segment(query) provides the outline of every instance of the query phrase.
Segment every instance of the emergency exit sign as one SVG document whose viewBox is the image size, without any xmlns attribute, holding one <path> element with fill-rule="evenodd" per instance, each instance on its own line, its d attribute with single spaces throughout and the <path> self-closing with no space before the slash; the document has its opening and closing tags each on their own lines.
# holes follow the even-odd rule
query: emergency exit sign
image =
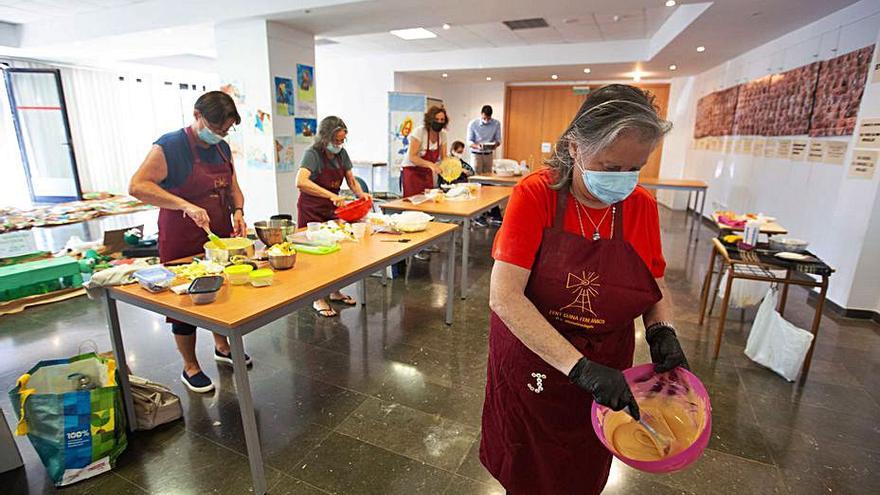
<svg viewBox="0 0 880 495">
<path fill-rule="evenodd" d="M 574 86 L 573 89 L 574 94 L 581 95 L 585 95 L 590 93 L 591 89 L 589 86 Z"/>
</svg>

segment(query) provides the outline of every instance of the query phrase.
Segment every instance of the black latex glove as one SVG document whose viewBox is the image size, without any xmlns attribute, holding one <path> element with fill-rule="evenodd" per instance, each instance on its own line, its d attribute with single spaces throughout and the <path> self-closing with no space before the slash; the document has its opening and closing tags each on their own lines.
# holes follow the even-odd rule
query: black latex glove
<svg viewBox="0 0 880 495">
<path fill-rule="evenodd" d="M 679 366 L 689 370 L 689 365 L 674 331 L 671 327 L 663 325 L 659 325 L 651 328 L 646 332 L 646 339 L 649 345 L 652 361 L 655 365 L 655 372 L 662 373 Z"/>
<path fill-rule="evenodd" d="M 639 408 L 623 375 L 619 370 L 607 367 L 582 357 L 575 365 L 568 375 L 570 380 L 577 385 L 592 394 L 594 401 L 615 411 L 619 411 L 628 406 L 631 414 L 637 421 L 640 417 Z"/>
</svg>

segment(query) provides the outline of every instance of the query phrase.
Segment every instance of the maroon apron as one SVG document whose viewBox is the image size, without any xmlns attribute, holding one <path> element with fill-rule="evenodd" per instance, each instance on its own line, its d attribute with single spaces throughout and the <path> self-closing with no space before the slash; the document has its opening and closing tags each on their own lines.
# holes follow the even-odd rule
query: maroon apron
<svg viewBox="0 0 880 495">
<path fill-rule="evenodd" d="M 193 204 L 206 210 L 210 220 L 211 231 L 220 237 L 231 237 L 232 232 L 230 190 L 233 174 L 233 164 L 218 144 L 217 149 L 222 162 L 214 164 L 204 162 L 197 151 L 196 137 L 190 126 L 185 131 L 193 161 L 192 171 L 184 183 L 167 191 Z M 161 208 L 158 217 L 159 237 L 158 246 L 161 263 L 195 255 L 204 252 L 203 244 L 208 241 L 206 233 L 179 210 Z"/>
<path fill-rule="evenodd" d="M 592 397 L 526 347 L 493 311 L 491 315 L 486 394 L 482 418 L 481 461 L 509 492 L 516 495 L 599 494 L 606 483 L 611 463 L 611 455 L 592 430 L 590 412 Z M 590 360 L 620 370 L 631 367 L 634 353 L 634 320 L 661 299 L 662 295 L 650 271 L 631 245 L 623 239 L 623 203 L 616 204 L 612 239 L 591 240 L 563 230 L 563 222 L 569 193 L 559 191 L 553 227 L 544 229 L 542 242 L 524 293 L 549 323 Z"/>
<path fill-rule="evenodd" d="M 403 197 L 408 197 L 422 193 L 427 189 L 435 188 L 433 171 L 429 168 L 421 166 L 409 165 L 402 168 L 402 189 Z M 420 155 L 423 159 L 436 164 L 440 159 L 440 154 L 441 138 L 438 132 L 437 148 L 433 150 L 430 149 L 430 131 L 426 129 L 426 149 L 424 153 Z"/>
<path fill-rule="evenodd" d="M 332 201 L 326 198 L 315 196 L 301 191 L 297 203 L 297 227 L 304 227 L 310 222 L 324 222 L 336 218 L 336 207 Z M 332 163 L 326 156 L 326 151 L 315 149 L 323 163 L 320 173 L 311 175 L 310 180 L 319 186 L 333 193 L 338 195 L 345 175 L 345 171 L 338 153 L 334 158 Z"/>
</svg>

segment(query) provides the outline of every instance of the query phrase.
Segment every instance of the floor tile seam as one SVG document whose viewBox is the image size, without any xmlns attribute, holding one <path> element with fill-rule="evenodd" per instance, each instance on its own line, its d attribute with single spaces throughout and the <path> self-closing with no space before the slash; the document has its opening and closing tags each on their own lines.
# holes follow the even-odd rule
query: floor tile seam
<svg viewBox="0 0 880 495">
<path fill-rule="evenodd" d="M 114 475 L 129 484 L 135 487 L 148 495 L 152 492 L 145 487 L 127 478 L 115 470 L 109 472 Z M 103 493 L 99 490 L 101 489 L 100 485 L 98 486 L 86 491 L 84 495 L 87 495 L 91 493 Z"/>
<path fill-rule="evenodd" d="M 290 479 L 303 484 L 323 494 L 331 495 L 332 493 L 318 486 L 296 477 L 282 472 L 280 479 L 273 485 L 268 489 L 268 493 L 273 493 L 274 489 L 279 487 L 286 479 Z"/>
<path fill-rule="evenodd" d="M 836 414 L 845 414 L 863 419 L 875 419 L 850 412 L 833 409 L 820 404 L 810 403 L 801 403 L 799 397 L 798 402 L 787 401 L 791 404 L 800 406 L 801 404 L 809 407 L 823 410 L 824 412 Z M 774 395 L 766 392 L 755 392 L 755 395 L 758 395 L 764 398 L 775 399 L 779 397 L 778 395 Z M 866 390 L 862 389 L 866 396 L 871 400 L 874 405 L 877 405 L 878 413 L 880 413 L 880 405 Z M 791 383 L 792 387 L 799 387 L 802 385 Z M 820 385 L 823 383 L 814 382 Z M 852 388 L 861 388 L 859 387 L 849 387 Z M 827 385 L 835 385 L 833 384 L 824 384 Z M 754 407 L 752 412 L 755 412 Z M 757 420 L 757 413 L 756 415 L 756 422 Z"/>
<path fill-rule="evenodd" d="M 194 435 L 201 439 L 213 444 L 240 457 L 249 463 L 250 460 L 248 455 L 240 452 L 230 447 L 196 431 L 183 426 L 185 431 Z M 263 451 L 262 441 L 259 441 L 264 466 L 276 471 L 283 475 L 283 471 L 271 465 L 267 462 L 265 454 Z M 246 442 L 243 443 L 246 449 Z M 310 421 L 309 424 L 313 424 Z"/>
<path fill-rule="evenodd" d="M 714 448 L 707 448 L 706 451 L 710 450 L 716 453 L 721 454 L 727 456 L 735 457 L 739 460 L 745 461 L 751 463 L 757 464 L 763 467 L 777 468 L 778 466 L 740 456 L 740 455 L 724 452 Z"/>
<path fill-rule="evenodd" d="M 442 471 L 455 477 L 456 473 L 448 470 L 448 469 L 436 466 L 406 454 L 394 451 L 380 445 L 378 445 L 365 439 L 359 438 L 344 432 L 334 431 L 336 433 L 380 449 L 393 454 L 421 464 L 428 467 Z"/>
</svg>

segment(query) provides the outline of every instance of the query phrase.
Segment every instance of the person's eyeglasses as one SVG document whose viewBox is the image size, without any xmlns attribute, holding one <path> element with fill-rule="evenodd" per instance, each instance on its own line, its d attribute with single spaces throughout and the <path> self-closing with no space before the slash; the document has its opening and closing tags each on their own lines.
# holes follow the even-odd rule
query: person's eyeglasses
<svg viewBox="0 0 880 495">
<path fill-rule="evenodd" d="M 206 119 L 203 118 L 207 127 L 213 132 L 218 135 L 222 137 L 228 136 L 229 132 L 235 132 L 237 127 L 233 124 L 224 130 L 223 129 L 212 124 Z"/>
</svg>

